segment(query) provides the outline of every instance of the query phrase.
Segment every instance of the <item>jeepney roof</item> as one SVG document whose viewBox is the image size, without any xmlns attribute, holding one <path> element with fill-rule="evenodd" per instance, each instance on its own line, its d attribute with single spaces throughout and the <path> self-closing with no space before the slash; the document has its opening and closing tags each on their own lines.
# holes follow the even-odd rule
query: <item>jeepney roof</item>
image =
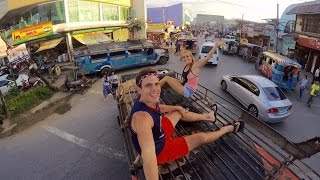
<svg viewBox="0 0 320 180">
<path fill-rule="evenodd" d="M 285 66 L 293 66 L 297 68 L 301 68 L 301 65 L 297 62 L 289 58 L 276 53 L 266 51 L 262 53 L 264 54 L 264 55 L 269 57 L 276 61 L 279 64 Z"/>
<path fill-rule="evenodd" d="M 100 44 L 88 45 L 87 46 L 89 54 L 98 54 L 107 52 L 112 52 L 128 50 L 142 48 L 149 48 L 154 46 L 151 43 L 147 42 L 134 42 L 128 41 L 126 42 L 122 42 L 104 43 Z"/>
</svg>

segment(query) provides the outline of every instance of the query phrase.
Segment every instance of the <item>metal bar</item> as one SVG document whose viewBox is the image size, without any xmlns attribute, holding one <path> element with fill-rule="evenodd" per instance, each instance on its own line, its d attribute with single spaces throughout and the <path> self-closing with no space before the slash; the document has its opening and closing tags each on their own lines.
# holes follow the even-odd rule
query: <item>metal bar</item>
<svg viewBox="0 0 320 180">
<path fill-rule="evenodd" d="M 251 124 L 251 126 L 258 128 L 265 136 L 272 140 L 279 146 L 290 154 L 292 154 L 295 158 L 299 159 L 303 159 L 309 157 L 310 155 L 302 149 L 290 141 L 288 140 L 276 131 L 273 130 L 270 126 L 258 119 L 252 117 L 246 122 Z M 209 92 L 210 92 L 215 96 L 219 97 L 223 100 L 227 102 L 233 106 L 243 110 L 244 112 L 245 110 L 244 109 L 234 104 L 218 95 L 212 91 L 199 84 L 199 87 L 201 87 Z M 254 120 L 254 121 L 252 120 L 253 118 Z"/>
<path fill-rule="evenodd" d="M 256 150 L 251 147 L 253 146 L 250 146 L 250 145 L 246 143 L 246 141 L 239 137 L 248 147 L 254 150 Z M 212 131 L 213 129 L 207 124 L 209 123 L 205 123 Z M 257 159 L 255 158 L 251 156 L 253 155 L 249 154 L 251 158 Z M 199 104 L 200 108 L 202 106 L 197 102 L 195 103 Z M 259 161 L 254 160 L 257 162 Z M 205 109 L 204 107 L 203 109 Z M 231 147 L 230 145 L 229 147 Z M 261 164 L 260 162 L 259 164 Z M 218 119 L 218 121 L 219 121 L 219 120 Z M 216 125 L 215 124 L 215 126 L 216 126 Z M 237 142 L 237 144 L 238 144 L 238 143 Z M 269 164 L 270 164 L 270 163 L 269 162 Z"/>
<path fill-rule="evenodd" d="M 218 154 L 219 153 L 217 153 L 213 150 L 210 148 L 215 155 L 217 158 L 218 156 L 218 158 L 229 170 L 237 179 L 240 179 L 240 177 L 238 177 L 236 173 L 227 165 L 229 164 L 226 164 L 223 160 Z M 183 131 L 187 134 L 188 134 L 186 130 L 185 130 L 183 126 L 180 126 Z"/>
<path fill-rule="evenodd" d="M 207 167 L 203 164 L 202 160 L 199 158 L 197 154 L 193 153 L 193 151 L 190 151 L 190 153 L 194 155 L 200 163 L 201 160 L 202 164 L 201 162 L 200 164 L 207 173 L 208 174 L 211 176 L 210 179 L 214 179 L 215 178 L 211 175 L 210 171 L 208 171 Z M 206 155 L 203 156 L 201 156 L 207 160 L 206 162 L 210 164 L 216 171 L 220 173 L 221 176 L 225 179 L 227 179 L 222 173 L 210 160 L 210 158 L 209 160 Z M 182 136 L 181 133 L 180 134 L 177 130 L 176 133 L 180 136 Z M 181 128 L 180 125 L 178 125 L 180 129 Z M 188 134 L 183 134 L 186 135 Z M 198 177 L 201 179 L 199 176 Z M 184 133 L 186 133 L 185 131 Z M 202 151 L 201 153 L 203 153 Z M 191 167 L 193 167 L 192 165 Z M 187 161 L 187 158 L 186 159 Z"/>
<path fill-rule="evenodd" d="M 178 167 L 182 173 L 182 175 L 183 175 L 185 179 L 189 180 L 191 179 L 187 177 L 186 174 L 181 167 L 179 162 L 176 160 L 175 159 L 175 163 L 179 166 Z"/>
<path fill-rule="evenodd" d="M 197 101 L 194 102 L 197 103 L 199 106 L 202 106 Z M 262 158 L 263 158 L 268 161 L 269 165 L 270 163 L 269 160 L 265 159 L 263 156 Z M 203 104 L 206 104 L 202 102 Z M 203 108 L 204 110 L 205 108 Z M 251 146 L 249 146 L 250 148 Z M 265 142 L 263 141 L 265 143 Z M 271 154 L 269 153 L 269 154 Z M 201 101 L 201 100 L 200 100 Z M 250 153 L 249 153 L 250 154 Z M 279 161 L 280 162 L 280 161 Z M 281 164 L 281 163 L 280 164 Z"/>
<path fill-rule="evenodd" d="M 234 148 L 227 143 L 225 142 L 226 145 L 235 152 L 238 156 L 239 157 L 245 162 L 246 162 L 247 165 L 251 167 L 251 169 L 253 169 L 257 174 L 259 176 L 263 179 L 264 177 L 263 178 L 259 172 L 257 172 L 256 168 L 251 166 L 250 163 L 247 162 Z M 238 165 L 245 174 L 247 174 L 250 179 L 252 179 L 250 175 L 248 174 L 247 173 L 232 157 L 228 155 L 230 158 L 231 159 Z M 218 141 L 213 142 L 218 144 L 222 145 L 218 147 L 221 147 L 226 153 L 226 151 L 223 147 L 222 143 L 221 143 Z M 199 126 L 202 130 L 204 132 L 208 132 L 200 126 Z M 206 122 L 205 124 L 208 126 L 209 126 Z M 223 141 L 223 139 L 220 140 Z M 211 129 L 210 126 L 209 128 Z M 200 123 L 199 121 L 198 123 Z M 227 152 L 226 154 L 228 154 Z"/>
</svg>

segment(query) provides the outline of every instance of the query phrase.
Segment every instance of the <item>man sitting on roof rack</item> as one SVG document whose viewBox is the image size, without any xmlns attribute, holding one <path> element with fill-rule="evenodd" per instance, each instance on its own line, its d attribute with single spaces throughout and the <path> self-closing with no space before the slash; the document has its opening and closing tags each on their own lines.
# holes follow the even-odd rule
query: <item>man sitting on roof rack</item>
<svg viewBox="0 0 320 180">
<path fill-rule="evenodd" d="M 158 179 L 158 169 L 157 164 L 163 164 L 185 156 L 190 151 L 198 147 L 203 144 L 211 143 L 227 133 L 241 131 L 244 127 L 243 121 L 238 121 L 230 125 L 224 126 L 218 131 L 206 133 L 203 132 L 181 137 L 172 138 L 176 124 L 181 120 L 188 122 L 192 122 L 204 120 L 214 123 L 216 120 L 214 112 L 199 114 L 187 111 L 187 110 L 180 106 L 159 105 L 161 88 L 156 70 L 150 69 L 144 69 L 137 75 L 136 80 L 137 90 L 140 96 L 134 104 L 131 111 L 129 121 L 129 125 L 131 132 L 132 141 L 136 151 L 141 155 L 143 162 L 143 166 L 146 179 Z M 167 113 L 164 116 L 163 113 Z"/>
</svg>

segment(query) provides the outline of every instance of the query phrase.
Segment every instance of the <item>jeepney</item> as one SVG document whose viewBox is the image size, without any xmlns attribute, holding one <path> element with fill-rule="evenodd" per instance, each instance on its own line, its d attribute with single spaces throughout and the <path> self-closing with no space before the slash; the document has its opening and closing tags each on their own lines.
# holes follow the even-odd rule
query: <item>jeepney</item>
<svg viewBox="0 0 320 180">
<path fill-rule="evenodd" d="M 279 54 L 271 52 L 265 51 L 267 52 L 263 52 L 263 56 L 256 63 L 256 68 L 264 75 L 270 79 L 274 82 L 281 88 L 291 90 L 289 89 L 294 89 L 297 84 L 298 80 L 298 76 L 301 68 L 301 65 L 297 62 Z"/>
<path fill-rule="evenodd" d="M 247 61 L 250 62 L 256 62 L 256 58 L 257 59 L 260 52 L 262 52 L 263 48 L 260 46 L 255 44 L 244 42 L 240 42 L 238 50 L 238 54 L 239 56 L 243 56 L 243 52 L 246 47 L 248 51 Z"/>
<path fill-rule="evenodd" d="M 224 45 L 222 45 L 221 49 L 224 55 L 225 54 L 234 55 L 238 53 L 239 43 L 237 41 L 231 40 L 232 41 L 228 40 L 227 40 Z"/>
<path fill-rule="evenodd" d="M 199 48 L 197 42 L 197 38 L 195 37 L 193 37 L 192 33 L 186 32 L 182 33 L 180 33 L 176 36 L 178 36 L 177 40 L 179 44 L 180 42 L 180 50 L 182 54 L 184 50 L 188 50 L 192 52 L 192 54 L 196 54 L 197 53 Z"/>
<path fill-rule="evenodd" d="M 101 75 L 105 74 L 110 75 L 111 71 L 122 69 L 153 64 L 166 64 L 169 59 L 169 53 L 167 49 L 157 48 L 153 45 L 147 42 L 139 42 L 130 41 L 126 42 L 118 42 L 102 44 L 87 45 L 87 50 L 82 53 L 75 55 L 75 61 L 77 66 L 80 67 L 80 72 L 85 75 L 86 74 L 100 73 Z"/>
<path fill-rule="evenodd" d="M 246 123 L 244 132 L 233 134 L 229 134 L 211 144 L 203 145 L 192 151 L 186 156 L 167 164 L 159 165 L 159 179 L 242 179 L 246 180 L 273 179 L 319 179 L 320 175 L 301 160 L 310 157 L 320 151 L 319 137 L 314 138 L 304 142 L 295 143 L 288 140 L 262 121 L 252 116 L 244 109 L 236 105 L 231 103 L 214 92 L 200 85 L 198 89 L 192 97 L 187 99 L 173 91 L 170 87 L 166 86 L 162 88 L 160 100 L 163 104 L 183 106 L 193 112 L 207 112 L 213 109 L 217 111 L 217 120 L 215 124 L 204 122 L 185 123 L 179 122 L 176 126 L 175 131 L 176 135 L 181 136 L 189 135 L 195 132 L 211 132 L 229 123 L 239 119 L 243 120 Z M 124 145 L 126 150 L 128 164 L 132 179 L 144 179 L 143 169 L 140 156 L 135 151 L 130 137 L 129 120 L 129 114 L 132 106 L 138 95 L 135 89 L 135 74 L 129 74 L 121 77 L 117 102 L 119 113 L 118 122 L 123 134 Z M 158 72 L 160 78 L 166 75 L 181 79 L 181 75 L 167 69 L 159 69 Z"/>
</svg>

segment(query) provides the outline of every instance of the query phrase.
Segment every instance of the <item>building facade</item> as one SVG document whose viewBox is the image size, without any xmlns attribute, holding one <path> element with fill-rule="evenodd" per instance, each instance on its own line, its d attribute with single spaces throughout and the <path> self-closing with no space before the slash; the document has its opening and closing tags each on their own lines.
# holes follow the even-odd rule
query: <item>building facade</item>
<svg viewBox="0 0 320 180">
<path fill-rule="evenodd" d="M 141 19 L 141 29 L 135 33 L 136 38 L 146 39 L 145 27 L 146 13 L 144 0 L 59 0 L 55 1 L 47 0 L 26 0 L 22 1 L 10 0 L 6 0 L 1 2 L 3 11 L 0 12 L 0 27 L 6 39 L 14 45 L 25 43 L 31 47 L 39 48 L 44 41 L 48 41 L 61 38 L 60 42 L 65 43 L 68 50 L 69 58 L 72 58 L 74 45 L 79 43 L 83 44 L 96 43 L 108 41 L 125 41 L 130 38 L 128 26 L 129 20 L 136 18 Z"/>
<path fill-rule="evenodd" d="M 223 28 L 224 16 L 214 15 L 201 14 L 197 14 L 196 16 L 196 20 L 195 24 L 202 26 L 202 25 L 206 25 L 206 26 L 208 25 L 214 27 L 216 27 L 218 31 L 222 32 Z"/>
<path fill-rule="evenodd" d="M 292 9 L 288 14 L 296 14 L 295 29 L 295 33 L 299 36 L 296 44 L 295 55 L 300 64 L 304 66 L 306 71 L 314 73 L 316 69 L 320 66 L 320 23 L 319 25 L 320 19 L 320 1 L 312 1 L 314 2 L 304 3 Z"/>
</svg>

